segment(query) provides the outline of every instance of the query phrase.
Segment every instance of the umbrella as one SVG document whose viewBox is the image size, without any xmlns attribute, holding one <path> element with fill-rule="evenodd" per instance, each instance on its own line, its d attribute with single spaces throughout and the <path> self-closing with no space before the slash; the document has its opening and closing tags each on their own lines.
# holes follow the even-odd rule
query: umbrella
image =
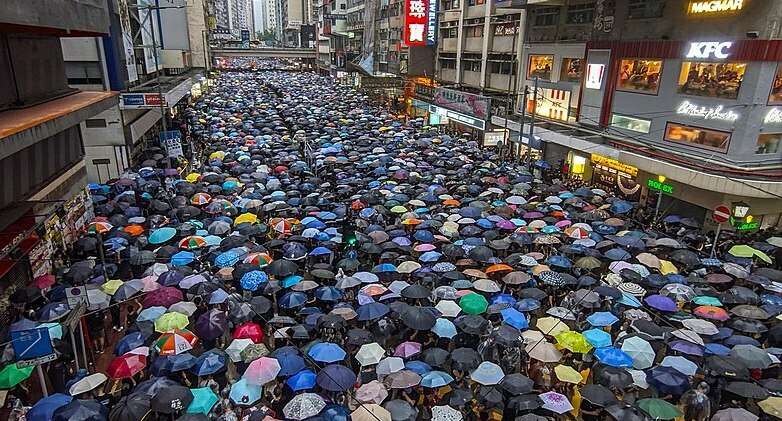
<svg viewBox="0 0 782 421">
<path fill-rule="evenodd" d="M 640 399 L 637 403 L 638 406 L 652 418 L 658 420 L 672 420 L 682 416 L 682 412 L 675 406 L 661 399 L 648 398 L 646 399 Z"/>
<path fill-rule="evenodd" d="M 191 390 L 181 385 L 174 385 L 160 390 L 152 396 L 150 403 L 152 410 L 166 414 L 174 414 L 185 410 L 194 400 L 194 396 Z"/>
<path fill-rule="evenodd" d="M 51 421 L 99 421 L 106 420 L 109 414 L 109 409 L 94 400 L 80 400 L 76 399 L 67 404 L 56 409 L 52 414 Z"/>
<path fill-rule="evenodd" d="M 462 413 L 455 409 L 449 406 L 434 406 L 432 409 L 432 421 L 459 421 L 463 419 Z"/>
<path fill-rule="evenodd" d="M 261 386 L 249 384 L 246 379 L 241 379 L 232 385 L 229 396 L 231 401 L 238 405 L 245 406 L 249 406 L 260 400 L 261 396 L 262 388 Z"/>
<path fill-rule="evenodd" d="M 305 393 L 294 396 L 284 407 L 283 410 L 286 419 L 301 420 L 317 415 L 325 408 L 326 404 L 323 399 L 319 395 L 312 393 Z"/>
<path fill-rule="evenodd" d="M 332 364 L 325 367 L 318 373 L 316 381 L 323 389 L 336 392 L 347 390 L 353 386 L 356 380 L 356 375 L 348 368 L 342 365 Z"/>
<path fill-rule="evenodd" d="M 249 384 L 261 386 L 275 379 L 279 373 L 281 369 L 280 363 L 277 359 L 268 357 L 264 357 L 250 362 L 242 377 L 247 380 Z"/>
<path fill-rule="evenodd" d="M 355 359 L 363 366 L 373 365 L 379 363 L 385 354 L 385 349 L 376 343 L 369 343 L 361 346 L 361 347 L 355 356 Z"/>
<path fill-rule="evenodd" d="M 28 378 L 31 374 L 35 366 L 19 367 L 15 362 L 4 367 L 2 371 L 0 371 L 0 389 L 10 389 Z"/>
<path fill-rule="evenodd" d="M 353 421 L 393 421 L 389 411 L 377 404 L 362 404 L 350 414 L 350 419 Z"/>
<path fill-rule="evenodd" d="M 26 418 L 31 421 L 37 421 L 39 420 L 44 421 L 51 420 L 55 411 L 73 401 L 73 397 L 62 393 L 56 393 L 39 400 L 26 412 Z"/>
<path fill-rule="evenodd" d="M 193 400 L 187 408 L 185 413 L 199 413 L 208 415 L 214 406 L 219 400 L 211 388 L 207 387 L 191 389 Z"/>
<path fill-rule="evenodd" d="M 505 375 L 502 369 L 497 365 L 488 361 L 484 361 L 476 368 L 470 374 L 472 380 L 483 385 L 494 385 L 499 383 L 503 379 Z"/>
</svg>

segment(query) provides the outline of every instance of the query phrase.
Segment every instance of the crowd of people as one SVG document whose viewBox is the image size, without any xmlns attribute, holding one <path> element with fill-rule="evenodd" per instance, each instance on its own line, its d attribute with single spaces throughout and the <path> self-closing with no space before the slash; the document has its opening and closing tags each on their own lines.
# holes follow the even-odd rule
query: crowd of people
<svg viewBox="0 0 782 421">
<path fill-rule="evenodd" d="M 782 277 L 776 257 L 782 240 L 771 233 L 721 246 L 716 258 L 689 246 L 688 236 L 698 231 L 697 223 L 669 215 L 653 227 L 638 206 L 597 189 L 560 183 L 555 173 L 538 172 L 542 180 L 463 136 L 443 135 L 420 119 L 405 121 L 374 107 L 364 95 L 316 74 L 268 70 L 222 73 L 213 88 L 184 112 L 193 135 L 202 138 L 204 159 L 183 172 L 165 166 L 164 156 L 154 149 L 140 167 L 105 185 L 91 184 L 96 217 L 55 274 L 38 278 L 11 298 L 20 304 L 20 317 L 8 330 L 48 327 L 60 358 L 47 365 L 51 396 L 31 401 L 26 384 L 33 368 L 17 365 L 6 348 L 0 379 L 14 416 L 33 420 L 351 420 L 355 421 L 562 420 L 769 420 L 782 415 L 782 380 L 778 379 L 782 340 Z M 115 354 L 109 366 L 74 370 L 72 347 L 59 324 L 72 310 L 65 300 L 65 288 L 87 285 L 87 342 L 92 355 Z"/>
</svg>

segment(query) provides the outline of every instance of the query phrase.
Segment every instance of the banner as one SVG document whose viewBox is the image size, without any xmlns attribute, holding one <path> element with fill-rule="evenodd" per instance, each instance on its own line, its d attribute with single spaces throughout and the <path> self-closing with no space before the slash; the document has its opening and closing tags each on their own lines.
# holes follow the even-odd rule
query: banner
<svg viewBox="0 0 782 421">
<path fill-rule="evenodd" d="M 440 87 L 436 87 L 434 93 L 433 104 L 456 111 L 464 113 L 488 121 L 490 108 L 490 98 L 483 96 L 465 92 Z"/>
</svg>

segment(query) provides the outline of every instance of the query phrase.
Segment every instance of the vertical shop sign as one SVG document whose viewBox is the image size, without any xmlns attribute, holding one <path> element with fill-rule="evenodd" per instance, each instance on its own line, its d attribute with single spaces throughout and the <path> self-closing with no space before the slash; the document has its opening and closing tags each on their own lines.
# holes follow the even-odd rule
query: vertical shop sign
<svg viewBox="0 0 782 421">
<path fill-rule="evenodd" d="M 404 37 L 404 41 L 407 46 L 433 46 L 436 42 L 437 8 L 438 4 L 438 0 L 406 0 L 405 4 Z"/>
</svg>

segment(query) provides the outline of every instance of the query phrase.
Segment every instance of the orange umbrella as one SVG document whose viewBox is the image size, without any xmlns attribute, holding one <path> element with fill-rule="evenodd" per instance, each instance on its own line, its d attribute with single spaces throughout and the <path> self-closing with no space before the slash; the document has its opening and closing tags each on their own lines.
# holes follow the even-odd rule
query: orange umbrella
<svg viewBox="0 0 782 421">
<path fill-rule="evenodd" d="M 486 269 L 485 273 L 488 274 L 507 271 L 508 272 L 513 271 L 513 268 L 506 264 L 495 264 Z"/>
<path fill-rule="evenodd" d="M 417 225 L 423 222 L 422 220 L 415 218 L 409 218 L 402 221 L 403 226 L 404 225 Z"/>
<path fill-rule="evenodd" d="M 145 231 L 143 227 L 139 225 L 135 224 L 124 227 L 124 231 L 135 237 L 136 236 L 140 235 Z"/>
<path fill-rule="evenodd" d="M 443 205 L 448 206 L 457 206 L 457 207 L 461 206 L 461 204 L 458 200 L 454 199 L 448 199 L 444 201 L 443 200 Z"/>
</svg>

